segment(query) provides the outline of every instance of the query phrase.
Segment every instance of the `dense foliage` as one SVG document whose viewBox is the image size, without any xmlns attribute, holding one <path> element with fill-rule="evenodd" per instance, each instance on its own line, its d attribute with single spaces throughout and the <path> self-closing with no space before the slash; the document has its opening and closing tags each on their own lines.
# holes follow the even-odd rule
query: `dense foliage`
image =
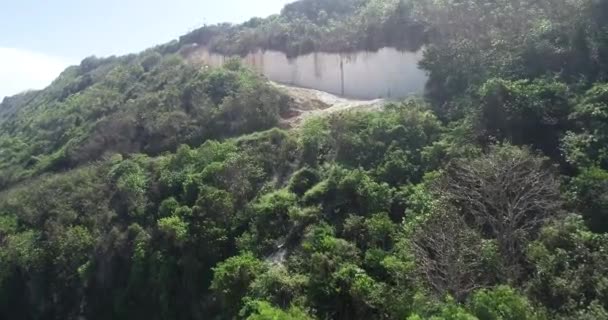
<svg viewBox="0 0 608 320">
<path fill-rule="evenodd" d="M 298 53 L 313 50 L 301 44 L 312 34 L 312 48 L 334 50 L 321 44 L 342 33 L 349 46 L 367 46 L 368 29 L 388 36 L 378 43 L 400 45 L 389 37 L 392 29 L 409 32 L 402 24 L 392 25 L 372 14 L 402 7 L 416 26 L 423 26 L 428 37 L 422 66 L 430 75 L 425 98 L 391 104 L 378 111 L 345 112 L 308 120 L 299 128 L 287 131 L 275 127 L 294 102 L 236 62 L 216 70 L 198 69 L 181 60 L 174 43 L 136 55 L 105 59 L 87 58 L 78 66 L 69 68 L 47 89 L 7 98 L 0 106 L 0 318 L 13 319 L 473 319 L 608 319 L 608 2 L 601 0 L 478 0 L 338 1 L 304 0 L 286 6 L 281 15 L 236 26 L 209 26 L 182 38 L 183 44 L 195 41 L 236 53 L 255 45 Z"/>
<path fill-rule="evenodd" d="M 283 51 L 289 56 L 297 56 L 315 51 L 338 52 L 361 50 L 376 50 L 388 46 L 411 51 L 416 51 L 424 44 L 429 35 L 425 24 L 414 16 L 411 3 L 404 0 L 303 0 L 286 5 L 280 14 L 263 19 L 257 17 L 240 25 L 224 24 L 205 26 L 181 37 L 179 41 L 180 45 L 193 44 L 207 46 L 210 50 L 228 55 L 244 55 L 257 49 Z"/>
</svg>

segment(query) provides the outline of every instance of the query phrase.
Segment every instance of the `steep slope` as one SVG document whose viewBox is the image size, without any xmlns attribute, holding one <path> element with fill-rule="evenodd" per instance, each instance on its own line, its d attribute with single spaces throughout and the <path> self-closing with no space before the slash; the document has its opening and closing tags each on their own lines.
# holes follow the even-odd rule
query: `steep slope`
<svg viewBox="0 0 608 320">
<path fill-rule="evenodd" d="M 273 272 L 255 258 L 269 256 L 283 243 L 288 254 L 280 259 L 286 268 L 300 255 L 312 264 L 301 265 L 303 275 L 295 279 L 296 290 L 306 290 L 308 274 L 314 274 L 316 264 L 306 246 L 299 246 L 304 233 L 310 233 L 317 220 L 334 217 L 343 224 L 340 212 L 354 212 L 363 216 L 370 212 L 391 212 L 400 217 L 396 186 L 406 180 L 420 181 L 424 166 L 421 150 L 439 137 L 441 126 L 431 114 L 421 106 L 410 104 L 389 107 L 383 112 L 355 112 L 318 118 L 295 130 L 283 131 L 276 129 L 219 142 L 211 140 L 196 148 L 182 146 L 176 152 L 154 157 L 135 155 L 113 157 L 63 173 L 38 177 L 0 193 L 0 312 L 1 318 L 20 319 L 21 314 L 36 318 L 137 319 L 223 319 L 235 317 L 241 308 L 241 296 L 229 297 L 214 293 L 224 284 L 220 277 L 272 276 Z M 328 255 L 357 258 L 356 248 L 339 240 L 343 248 L 333 248 L 333 231 L 320 231 L 329 240 Z M 375 216 L 381 225 L 397 226 L 386 213 Z M 235 264 L 236 271 L 222 271 L 221 261 Z M 407 166 L 394 161 L 406 153 L 409 160 Z M 331 306 L 322 296 L 316 303 Z"/>
</svg>

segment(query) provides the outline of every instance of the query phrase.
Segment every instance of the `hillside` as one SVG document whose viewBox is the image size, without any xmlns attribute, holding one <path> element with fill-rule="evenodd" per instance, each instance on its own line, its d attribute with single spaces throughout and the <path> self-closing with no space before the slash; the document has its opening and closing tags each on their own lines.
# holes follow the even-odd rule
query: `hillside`
<svg viewBox="0 0 608 320">
<path fill-rule="evenodd" d="M 300 0 L 286 6 L 281 14 L 236 25 L 205 26 L 175 41 L 126 57 L 88 58 L 64 71 L 49 87 L 4 99 L 0 106 L 0 319 L 288 319 L 295 320 L 326 319 L 455 319 L 478 320 L 608 319 L 608 2 L 601 0 L 437 0 Z M 425 95 L 401 101 L 357 101 L 318 91 L 272 83 L 233 58 L 220 68 L 202 67 L 186 59 L 194 46 L 204 46 L 218 53 L 242 55 L 253 49 L 273 49 L 294 56 L 315 51 L 344 52 L 388 47 L 425 51 L 419 66 L 428 73 Z"/>
<path fill-rule="evenodd" d="M 212 51 L 227 55 L 244 55 L 257 49 L 274 50 L 286 53 L 289 58 L 313 52 L 348 52 L 360 50 L 374 51 L 384 47 L 394 47 L 402 50 L 417 51 L 428 39 L 429 33 L 424 22 L 417 19 L 413 12 L 413 5 L 410 1 L 396 0 L 304 0 L 286 5 L 280 14 L 263 19 L 254 18 L 240 25 L 222 24 L 206 26 L 180 37 L 179 44 L 183 46 L 191 45 L 208 47 Z"/>
<path fill-rule="evenodd" d="M 108 59 L 86 58 L 80 65 L 68 68 L 46 89 L 7 99 L 0 106 L 0 172 L 0 189 L 20 180 L 46 172 L 64 171 L 92 161 L 99 160 L 105 155 L 115 153 L 141 153 L 156 155 L 166 151 L 175 151 L 180 144 L 198 145 L 207 139 L 218 139 L 268 129 L 277 124 L 281 113 L 290 109 L 290 99 L 265 81 L 263 78 L 237 64 L 208 72 L 186 63 L 178 54 L 162 54 L 158 49 L 152 49 L 137 55 Z"/>
</svg>

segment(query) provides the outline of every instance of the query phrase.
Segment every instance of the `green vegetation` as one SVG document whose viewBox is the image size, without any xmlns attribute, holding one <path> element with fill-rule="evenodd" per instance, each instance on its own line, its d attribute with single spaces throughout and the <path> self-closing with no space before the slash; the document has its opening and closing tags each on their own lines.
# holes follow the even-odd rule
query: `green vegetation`
<svg viewBox="0 0 608 320">
<path fill-rule="evenodd" d="M 67 70 L 49 88 L 5 99 L 0 106 L 0 319 L 449 319 L 484 320 L 531 319 L 608 319 L 608 112 L 608 3 L 596 0 L 486 1 L 424 1 L 304 0 L 287 6 L 281 15 L 236 26 L 209 26 L 182 38 L 183 45 L 195 41 L 236 53 L 261 43 L 296 54 L 312 50 L 296 43 L 314 33 L 312 49 L 334 50 L 321 44 L 342 32 L 352 48 L 365 47 L 370 26 L 356 21 L 380 23 L 377 33 L 410 32 L 375 16 L 389 17 L 395 6 L 406 9 L 408 20 L 424 26 L 426 49 L 421 66 L 430 73 L 426 97 L 387 105 L 380 111 L 345 112 L 308 120 L 301 127 L 287 131 L 276 126 L 294 102 L 235 61 L 220 69 L 202 70 L 188 64 L 177 53 L 181 44 L 173 43 L 130 56 L 104 59 L 90 58 Z M 291 31 L 289 38 L 275 33 L 280 28 L 309 27 L 312 33 Z M 378 46 L 400 42 L 372 37 Z"/>
<path fill-rule="evenodd" d="M 424 44 L 428 37 L 426 25 L 413 14 L 412 3 L 404 0 L 303 0 L 286 5 L 280 15 L 275 15 L 264 19 L 254 18 L 240 25 L 222 24 L 207 26 L 195 30 L 179 39 L 179 45 L 205 45 L 212 51 L 228 55 L 244 55 L 257 49 L 283 51 L 289 57 L 298 56 L 316 51 L 333 52 L 346 52 L 358 50 L 377 50 L 383 47 L 390 46 L 405 50 L 416 51 Z"/>
<path fill-rule="evenodd" d="M 7 110 L 4 118 L 0 115 L 0 189 L 15 182 L 44 172 L 66 170 L 113 153 L 144 153 L 154 156 L 166 151 L 173 151 L 182 143 L 196 145 L 207 139 L 228 137 L 270 128 L 277 124 L 280 113 L 289 109 L 290 99 L 266 83 L 260 76 L 234 63 L 217 70 L 201 70 L 184 62 L 178 55 L 161 56 L 155 49 L 141 54 L 109 59 L 86 58 L 79 66 L 70 67 L 45 90 L 27 93 L 4 101 L 0 110 Z"/>
</svg>

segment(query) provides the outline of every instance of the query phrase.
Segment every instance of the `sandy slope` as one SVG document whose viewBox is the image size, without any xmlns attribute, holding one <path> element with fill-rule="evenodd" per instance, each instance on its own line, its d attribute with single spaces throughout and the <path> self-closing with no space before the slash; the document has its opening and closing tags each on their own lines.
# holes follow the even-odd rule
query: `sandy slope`
<svg viewBox="0 0 608 320">
<path fill-rule="evenodd" d="M 306 119 L 310 117 L 327 115 L 332 113 L 350 110 L 368 110 L 382 107 L 387 102 L 383 99 L 367 100 L 358 100 L 341 97 L 325 92 L 317 90 L 285 85 L 272 82 L 272 84 L 292 97 L 295 101 L 298 107 L 291 110 L 290 114 L 282 120 L 284 127 L 297 127 Z"/>
</svg>

